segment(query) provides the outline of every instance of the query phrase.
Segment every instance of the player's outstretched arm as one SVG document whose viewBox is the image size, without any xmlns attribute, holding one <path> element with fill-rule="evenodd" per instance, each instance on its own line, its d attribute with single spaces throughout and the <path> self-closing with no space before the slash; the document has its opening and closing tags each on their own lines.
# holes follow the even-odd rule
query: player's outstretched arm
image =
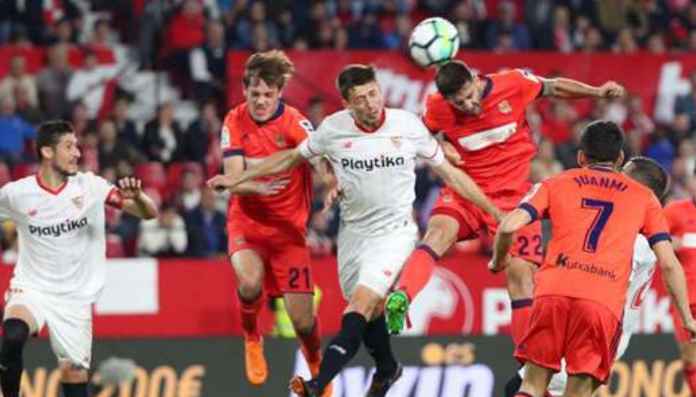
<svg viewBox="0 0 696 397">
<path fill-rule="evenodd" d="M 625 88 L 621 85 L 613 81 L 606 82 L 600 86 L 593 86 L 576 80 L 560 77 L 551 79 L 542 79 L 543 85 L 543 95 L 548 96 L 571 99 L 592 97 L 599 98 L 617 98 L 625 96 Z"/>
<path fill-rule="evenodd" d="M 453 166 L 449 161 L 445 161 L 441 164 L 433 167 L 434 171 L 442 178 L 444 182 L 455 190 L 458 194 L 474 203 L 478 207 L 493 216 L 497 221 L 501 220 L 504 214 L 498 209 L 473 180 L 462 170 Z"/>
<path fill-rule="evenodd" d="M 514 233 L 532 221 L 529 212 L 518 208 L 506 215 L 501 222 L 496 233 L 492 259 L 489 265 L 489 269 L 494 272 L 498 272 L 503 270 L 507 267 L 509 258 L 509 251 L 513 243 L 513 237 Z"/>
<path fill-rule="evenodd" d="M 662 273 L 662 277 L 674 303 L 682 318 L 685 327 L 692 333 L 692 337 L 696 336 L 696 322 L 693 318 L 689 306 L 689 301 L 687 291 L 687 286 L 685 277 L 682 266 L 677 258 L 669 241 L 661 241 L 654 244 L 652 248 L 658 259 Z"/>
<path fill-rule="evenodd" d="M 124 201 L 122 208 L 125 212 L 142 219 L 152 219 L 158 217 L 158 210 L 157 206 L 154 202 L 142 189 L 142 183 L 140 179 L 132 177 L 126 177 L 119 180 L 117 183 L 119 191 Z"/>
<path fill-rule="evenodd" d="M 244 183 L 259 177 L 271 175 L 283 172 L 291 169 L 300 163 L 304 158 L 298 149 L 291 149 L 277 152 L 257 163 L 244 171 L 236 177 L 233 175 L 216 175 L 207 182 L 208 186 L 215 189 L 228 189 L 235 193 L 234 188 Z"/>
</svg>

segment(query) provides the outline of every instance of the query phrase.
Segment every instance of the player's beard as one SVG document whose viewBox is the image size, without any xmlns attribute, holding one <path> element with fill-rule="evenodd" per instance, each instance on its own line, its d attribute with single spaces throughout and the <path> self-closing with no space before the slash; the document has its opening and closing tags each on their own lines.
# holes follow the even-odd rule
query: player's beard
<svg viewBox="0 0 696 397">
<path fill-rule="evenodd" d="M 53 165 L 53 170 L 62 177 L 66 179 L 72 176 L 76 175 L 77 171 L 70 171 L 62 167 L 59 164 L 55 163 Z"/>
</svg>

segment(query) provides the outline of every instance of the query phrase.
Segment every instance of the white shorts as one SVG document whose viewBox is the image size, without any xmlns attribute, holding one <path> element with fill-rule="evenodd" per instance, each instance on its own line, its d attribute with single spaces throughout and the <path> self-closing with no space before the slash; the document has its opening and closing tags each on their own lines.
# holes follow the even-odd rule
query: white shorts
<svg viewBox="0 0 696 397">
<path fill-rule="evenodd" d="M 410 223 L 386 234 L 378 236 L 364 236 L 343 228 L 339 233 L 338 240 L 338 269 L 339 281 L 344 297 L 349 300 L 358 284 L 370 289 L 382 297 L 386 296 L 393 286 L 399 275 L 406 260 L 414 249 L 418 240 L 418 230 L 416 225 Z"/>
<path fill-rule="evenodd" d="M 5 314 L 8 308 L 18 305 L 25 306 L 34 318 L 39 332 L 46 324 L 48 327 L 51 347 L 59 362 L 67 362 L 85 369 L 89 369 L 91 360 L 92 342 L 92 312 L 91 303 L 86 303 L 24 288 L 10 288 L 7 292 L 5 298 Z"/>
</svg>

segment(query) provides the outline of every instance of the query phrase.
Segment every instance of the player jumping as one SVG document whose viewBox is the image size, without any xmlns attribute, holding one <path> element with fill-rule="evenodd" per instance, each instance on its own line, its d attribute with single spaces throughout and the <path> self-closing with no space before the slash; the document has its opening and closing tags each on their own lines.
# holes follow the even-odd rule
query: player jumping
<svg viewBox="0 0 696 397">
<path fill-rule="evenodd" d="M 536 153 L 525 115 L 527 106 L 539 97 L 574 98 L 594 97 L 609 98 L 624 96 L 624 88 L 612 81 L 596 87 L 566 78 L 545 79 L 522 70 L 513 70 L 482 76 L 475 75 L 462 61 L 452 61 L 439 68 L 435 80 L 438 92 L 428 97 L 423 120 L 432 133 L 442 133 L 446 141 L 444 147 L 449 159 L 467 173 L 503 212 L 512 210 L 532 185 L 529 181 L 531 161 Z M 492 238 L 496 230 L 497 218 L 483 212 L 448 188 L 444 187 L 434 208 L 423 240 L 407 261 L 396 291 L 389 295 L 386 304 L 387 321 L 391 333 L 399 333 L 403 328 L 409 304 L 428 282 L 437 261 L 455 242 L 476 238 L 483 232 Z M 532 299 L 533 272 L 542 259 L 541 228 L 538 222 L 526 227 L 518 233 L 512 252 L 511 266 L 507 267 L 507 286 L 512 304 L 512 337 L 516 345 L 527 326 Z"/>
<path fill-rule="evenodd" d="M 105 205 L 120 208 L 132 215 L 145 219 L 155 218 L 158 212 L 154 203 L 142 192 L 140 180 L 130 177 L 119 180 L 117 188 L 104 179 L 89 172 L 78 172 L 79 148 L 72 124 L 62 121 L 50 121 L 41 125 L 38 130 L 36 145 L 40 166 L 38 173 L 9 183 L 0 188 L 0 217 L 12 219 L 16 224 L 19 236 L 19 257 L 6 295 L 2 346 L 0 352 L 0 383 L 4 397 L 18 397 L 23 366 L 23 350 L 29 336 L 48 326 L 51 345 L 59 363 L 63 393 L 67 397 L 86 397 L 88 393 L 88 371 L 91 359 L 92 333 L 92 306 L 104 285 L 106 272 L 106 260 Z"/>
<path fill-rule="evenodd" d="M 341 222 L 338 240 L 339 281 L 344 295 L 349 302 L 343 316 L 341 329 L 325 350 L 319 373 L 308 381 L 296 376 L 291 381 L 291 390 L 301 396 L 319 396 L 334 377 L 352 358 L 363 342 L 375 361 L 377 369 L 368 392 L 369 397 L 383 396 L 402 372 L 393 355 L 381 306 L 383 299 L 396 280 L 404 262 L 416 244 L 418 233 L 412 214 L 415 191 L 415 167 L 417 158 L 423 159 L 458 193 L 488 212 L 494 213 L 498 211 L 469 177 L 446 161 L 441 148 L 417 116 L 403 110 L 385 109 L 383 94 L 376 80 L 374 68 L 362 65 L 349 65 L 339 74 L 337 83 L 346 109 L 329 116 L 298 148 L 274 154 L 259 164 L 245 171 L 238 180 L 219 175 L 208 182 L 213 188 L 234 186 L 260 176 L 280 173 L 302 164 L 305 159 L 325 156 L 333 166 L 341 191 Z"/>
<path fill-rule="evenodd" d="M 265 299 L 264 293 L 270 297 L 283 296 L 286 309 L 294 327 L 311 372 L 316 376 L 321 360 L 319 321 L 314 317 L 313 300 L 314 284 L 312 278 L 309 250 L 306 243 L 306 229 L 311 203 L 311 172 L 309 166 L 303 165 L 276 177 L 239 184 L 230 190 L 232 194 L 228 209 L 228 251 L 237 279 L 245 347 L 245 367 L 248 381 L 255 385 L 263 384 L 268 378 L 268 368 L 263 349 L 263 339 L 258 327 L 258 316 Z M 232 109 L 225 118 L 221 139 L 225 174 L 235 179 L 248 166 L 273 153 L 298 146 L 312 129 L 311 123 L 297 110 L 281 101 L 283 90 L 295 67 L 282 51 L 273 50 L 254 54 L 246 61 L 243 79 L 243 90 L 245 102 Z"/>
<path fill-rule="evenodd" d="M 608 380 L 621 335 L 620 320 L 627 296 L 634 243 L 639 231 L 646 236 L 659 261 L 665 282 L 690 334 L 696 333 L 696 323 L 689 310 L 685 277 L 671 244 L 666 220 L 656 197 L 648 188 L 615 170 L 623 161 L 623 133 L 615 123 L 598 121 L 588 125 L 582 135 L 578 160 L 581 168 L 567 171 L 534 186 L 523 202 L 501 222 L 496 237 L 492 267 L 505 267 L 514 233 L 541 217 L 551 219 L 552 235 L 543 264 L 535 276 L 534 300 L 529 327 L 515 351 L 515 357 L 526 365 L 526 373 L 517 397 L 540 397 L 544 395 L 553 373 L 560 371 L 561 359 L 565 359 L 569 378 L 564 395 L 590 397 L 597 387 Z"/>
</svg>

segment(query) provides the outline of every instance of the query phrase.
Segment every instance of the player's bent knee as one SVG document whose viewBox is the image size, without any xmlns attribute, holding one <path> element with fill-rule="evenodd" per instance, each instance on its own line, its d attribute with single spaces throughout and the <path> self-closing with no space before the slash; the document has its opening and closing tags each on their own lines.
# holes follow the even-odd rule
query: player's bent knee
<svg viewBox="0 0 696 397">
<path fill-rule="evenodd" d="M 511 296 L 516 299 L 531 297 L 533 293 L 534 281 L 534 271 L 531 264 L 517 258 L 513 258 L 510 265 L 506 268 L 507 284 L 508 289 Z"/>
<path fill-rule="evenodd" d="M 384 299 L 367 287 L 359 286 L 354 293 L 348 306 L 345 312 L 351 312 L 351 311 L 359 313 L 369 321 L 371 319 L 379 312 L 378 308 Z"/>
<path fill-rule="evenodd" d="M 681 359 L 686 363 L 684 364 L 692 365 L 696 365 L 696 343 L 692 342 L 685 342 L 680 344 Z"/>
<path fill-rule="evenodd" d="M 457 241 L 458 225 L 457 221 L 446 219 L 441 219 L 444 217 L 436 216 L 429 224 L 423 242 L 433 249 L 438 255 L 442 255 Z"/>
<path fill-rule="evenodd" d="M 77 364 L 70 361 L 61 361 L 59 365 L 61 377 L 61 381 L 64 383 L 82 383 L 87 382 L 88 378 L 88 371 L 81 364 Z"/>
<path fill-rule="evenodd" d="M 314 326 L 314 316 L 310 313 L 304 313 L 300 314 L 296 314 L 290 317 L 294 328 L 297 333 L 302 334 L 310 334 Z"/>
</svg>

